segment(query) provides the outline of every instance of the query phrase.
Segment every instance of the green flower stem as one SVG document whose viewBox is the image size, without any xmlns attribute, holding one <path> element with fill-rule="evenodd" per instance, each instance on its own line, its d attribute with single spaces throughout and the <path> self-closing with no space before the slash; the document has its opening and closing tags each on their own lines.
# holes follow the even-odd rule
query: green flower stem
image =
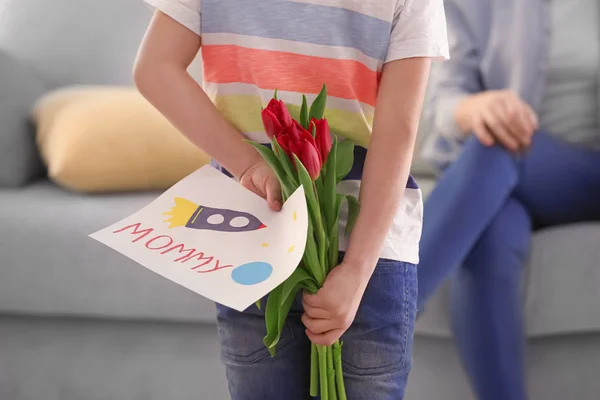
<svg viewBox="0 0 600 400">
<path fill-rule="evenodd" d="M 336 219 L 336 225 L 334 229 L 330 235 L 330 242 L 328 252 L 328 257 L 329 267 L 326 273 L 329 273 L 332 269 L 336 267 L 339 261 L 339 235 L 336 229 L 339 224 L 339 219 Z"/>
<path fill-rule="evenodd" d="M 321 211 L 318 200 L 316 187 L 308 172 L 298 157 L 294 154 L 294 159 L 297 167 L 299 180 L 302 186 L 304 187 L 309 213 L 314 226 L 314 233 L 317 238 L 319 246 L 317 252 L 317 256 L 324 276 L 327 272 L 325 262 L 325 252 L 327 244 L 326 239 Z M 318 282 L 320 286 L 324 283 L 324 279 Z"/>
<path fill-rule="evenodd" d="M 325 236 L 323 232 L 319 237 L 319 260 L 322 271 L 325 278 L 322 282 L 318 282 L 322 286 L 324 283 L 329 270 L 328 265 L 326 261 L 326 246 L 324 242 L 325 238 Z"/>
<path fill-rule="evenodd" d="M 319 390 L 319 362 L 318 357 L 317 346 L 313 342 L 311 345 L 311 359 L 310 382 L 310 397 L 317 397 L 319 393 L 318 388 Z"/>
<path fill-rule="evenodd" d="M 333 350 L 331 346 L 326 347 L 327 353 L 327 368 L 328 384 L 329 400 L 337 400 L 336 387 L 335 373 L 333 357 Z"/>
<path fill-rule="evenodd" d="M 311 270 L 318 284 L 319 288 L 323 286 L 329 270 L 328 268 L 326 256 L 327 251 L 326 242 L 325 243 L 326 237 L 323 229 L 322 220 L 320 214 L 318 217 L 313 215 L 311 218 L 315 226 L 314 231 L 316 238 L 313 239 L 317 258 L 314 262 L 318 262 L 318 265 L 310 264 Z"/>
<path fill-rule="evenodd" d="M 344 382 L 342 366 L 342 345 L 339 340 L 333 345 L 333 355 L 335 371 L 338 400 L 347 400 Z"/>
<path fill-rule="evenodd" d="M 327 351 L 325 346 L 317 345 L 318 354 L 319 362 L 320 390 L 321 400 L 329 400 L 327 368 Z"/>
<path fill-rule="evenodd" d="M 321 171 L 321 173 L 314 182 L 315 182 L 315 186 L 317 191 L 317 196 L 319 197 L 321 194 L 323 190 L 324 182 L 323 177 L 325 173 L 325 167 L 323 167 Z"/>
<path fill-rule="evenodd" d="M 284 204 L 287 200 L 288 200 L 292 193 L 289 193 L 289 190 L 286 188 L 282 188 L 282 200 Z M 281 186 L 281 181 L 280 184 Z"/>
<path fill-rule="evenodd" d="M 320 265 L 325 279 L 329 271 L 326 258 L 327 250 L 325 231 L 321 210 L 320 208 L 314 212 L 315 226 L 317 237 L 317 242 L 319 258 Z M 313 189 L 318 202 L 319 201 L 318 192 L 315 185 L 313 185 Z M 324 282 L 324 279 L 318 283 L 322 286 Z"/>
<path fill-rule="evenodd" d="M 309 219 L 309 227 L 307 240 L 305 252 L 303 256 L 303 261 L 305 265 L 307 270 L 313 277 L 317 283 L 318 288 L 320 288 L 326 277 L 324 273 L 319 260 L 318 247 L 317 245 L 312 222 Z"/>
</svg>

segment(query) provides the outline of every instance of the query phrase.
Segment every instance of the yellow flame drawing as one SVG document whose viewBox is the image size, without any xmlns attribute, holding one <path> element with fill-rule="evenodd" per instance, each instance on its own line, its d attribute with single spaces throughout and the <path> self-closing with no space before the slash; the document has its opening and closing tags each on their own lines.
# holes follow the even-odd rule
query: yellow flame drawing
<svg viewBox="0 0 600 400">
<path fill-rule="evenodd" d="M 175 206 L 169 211 L 162 214 L 171 216 L 166 220 L 162 222 L 170 223 L 169 229 L 176 227 L 181 227 L 186 225 L 194 213 L 198 210 L 198 205 L 186 199 L 179 197 L 175 197 Z"/>
</svg>

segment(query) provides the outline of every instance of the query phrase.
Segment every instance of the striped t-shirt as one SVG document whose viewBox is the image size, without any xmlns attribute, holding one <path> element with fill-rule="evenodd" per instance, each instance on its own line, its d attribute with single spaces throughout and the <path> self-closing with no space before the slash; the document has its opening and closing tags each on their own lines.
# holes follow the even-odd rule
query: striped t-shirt
<svg viewBox="0 0 600 400">
<path fill-rule="evenodd" d="M 268 103 L 277 87 L 279 96 L 288 106 L 293 117 L 298 118 L 302 94 L 306 94 L 310 103 L 324 84 L 328 85 L 328 99 L 326 115 L 332 131 L 341 137 L 351 139 L 364 148 L 368 147 L 373 121 L 380 76 L 384 63 L 404 58 L 417 57 L 448 58 L 448 49 L 443 0 L 144 0 L 202 37 L 203 87 L 225 118 L 248 138 L 265 143 L 269 142 L 262 125 L 260 110 Z M 382 258 L 418 263 L 418 245 L 421 233 L 422 215 L 422 196 L 412 177 L 381 254 Z M 353 179 L 340 183 L 339 192 L 358 194 L 365 150 L 357 149 Z M 340 249 L 344 250 L 347 244 L 341 235 Z M 341 228 L 346 224 L 344 210 Z"/>
</svg>

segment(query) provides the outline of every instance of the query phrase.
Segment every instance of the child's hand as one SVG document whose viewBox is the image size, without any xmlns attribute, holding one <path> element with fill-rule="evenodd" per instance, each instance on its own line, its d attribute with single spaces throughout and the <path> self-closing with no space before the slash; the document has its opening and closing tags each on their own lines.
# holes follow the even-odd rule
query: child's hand
<svg viewBox="0 0 600 400">
<path fill-rule="evenodd" d="M 315 295 L 304 293 L 303 298 L 304 313 L 302 320 L 307 329 L 306 333 L 310 340 L 315 344 L 328 346 L 333 344 L 343 335 L 353 322 L 368 282 L 368 278 L 356 272 L 356 268 L 350 265 L 342 263 L 331 271 L 322 287 Z"/>
<path fill-rule="evenodd" d="M 270 208 L 275 211 L 281 210 L 282 205 L 281 188 L 278 180 L 270 166 L 265 162 L 261 160 L 252 165 L 244 172 L 240 178 L 240 182 L 244 187 L 265 199 L 268 203 Z"/>
</svg>

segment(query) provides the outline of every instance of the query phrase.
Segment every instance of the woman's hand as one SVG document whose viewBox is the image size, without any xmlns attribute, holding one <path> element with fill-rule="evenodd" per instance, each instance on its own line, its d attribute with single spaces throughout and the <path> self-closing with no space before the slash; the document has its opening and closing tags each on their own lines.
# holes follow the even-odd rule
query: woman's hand
<svg viewBox="0 0 600 400">
<path fill-rule="evenodd" d="M 508 90 L 499 91 L 487 91 L 467 97 L 458 104 L 455 114 L 456 122 L 464 132 L 473 132 L 482 144 L 489 146 L 499 143 L 508 149 L 517 152 L 530 146 L 532 135 L 538 127 L 538 119 L 532 108 L 515 93 Z"/>
<path fill-rule="evenodd" d="M 270 166 L 266 162 L 261 159 L 249 167 L 240 177 L 240 182 L 243 186 L 266 200 L 270 208 L 275 211 L 281 210 L 282 205 L 281 188 L 278 179 Z"/>
</svg>

